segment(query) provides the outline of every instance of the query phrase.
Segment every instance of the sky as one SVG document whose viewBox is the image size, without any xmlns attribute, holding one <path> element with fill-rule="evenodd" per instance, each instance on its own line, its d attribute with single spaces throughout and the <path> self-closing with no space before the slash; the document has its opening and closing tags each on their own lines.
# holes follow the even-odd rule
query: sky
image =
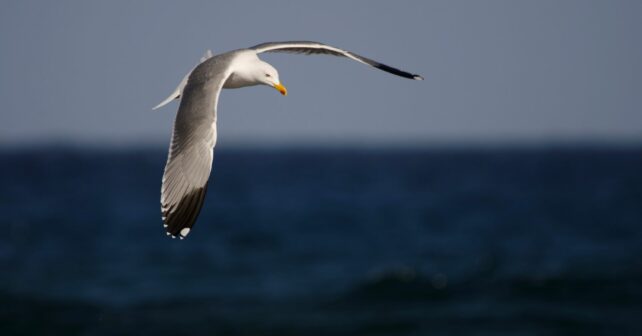
<svg viewBox="0 0 642 336">
<path fill-rule="evenodd" d="M 457 143 L 548 143 L 553 142 L 642 143 L 642 1 L 541 0 L 425 1 L 4 1 L 0 13 L 0 146 L 52 143 L 131 146 L 167 144 L 178 104 L 174 102 L 160 110 L 150 110 L 173 90 L 208 48 L 219 53 L 268 41 L 315 40 L 339 47 L 422 76 L 424 81 L 402 79 L 341 57 L 265 54 L 260 57 L 276 67 L 289 93 L 286 98 L 267 86 L 222 91 L 218 112 L 218 144 L 284 145 L 349 143 L 363 145 Z"/>
</svg>

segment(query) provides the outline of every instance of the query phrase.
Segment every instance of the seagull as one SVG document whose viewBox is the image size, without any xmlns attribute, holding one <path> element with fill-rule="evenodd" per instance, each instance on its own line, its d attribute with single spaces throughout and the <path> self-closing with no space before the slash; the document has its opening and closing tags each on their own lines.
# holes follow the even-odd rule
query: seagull
<svg viewBox="0 0 642 336">
<path fill-rule="evenodd" d="M 258 54 L 269 52 L 293 53 L 307 55 L 322 54 L 345 57 L 404 78 L 416 80 L 424 80 L 420 75 L 409 73 L 348 51 L 317 42 L 307 41 L 289 41 L 264 43 L 248 48 L 235 50 L 216 55 L 209 51 L 201 58 L 201 62 L 186 75 L 175 90 L 164 100 L 153 109 L 157 109 L 176 99 L 180 99 L 180 104 L 175 119 L 168 157 L 163 174 L 161 192 L 161 210 L 164 227 L 168 236 L 183 238 L 187 236 L 195 223 L 203 204 L 213 160 L 213 151 L 217 138 L 217 102 L 222 89 L 231 89 L 259 85 L 265 85 L 273 87 L 283 95 L 287 95 L 287 89 L 281 84 L 277 70 L 269 64 L 259 59 Z"/>
</svg>

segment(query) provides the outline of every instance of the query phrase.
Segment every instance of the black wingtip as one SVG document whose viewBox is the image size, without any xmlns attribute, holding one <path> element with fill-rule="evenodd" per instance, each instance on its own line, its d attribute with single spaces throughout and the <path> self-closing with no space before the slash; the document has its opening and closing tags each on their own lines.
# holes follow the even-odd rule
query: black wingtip
<svg viewBox="0 0 642 336">
<path fill-rule="evenodd" d="M 424 80 L 424 78 L 420 75 L 414 74 L 413 77 L 414 80 Z"/>
<path fill-rule="evenodd" d="M 184 196 L 177 205 L 170 207 L 168 205 L 164 205 L 163 216 L 164 227 L 167 235 L 176 238 L 185 239 L 190 232 L 194 224 L 202 206 L 207 189 L 207 185 L 202 188 L 196 188 Z"/>
</svg>

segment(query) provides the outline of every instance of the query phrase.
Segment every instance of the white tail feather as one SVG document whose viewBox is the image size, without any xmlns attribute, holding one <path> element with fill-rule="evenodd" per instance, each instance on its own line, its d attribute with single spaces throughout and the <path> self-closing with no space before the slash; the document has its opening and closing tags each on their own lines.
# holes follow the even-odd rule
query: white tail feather
<svg viewBox="0 0 642 336">
<path fill-rule="evenodd" d="M 213 53 L 209 48 L 205 53 L 200 59 L 200 63 L 202 63 L 212 57 L 213 57 Z"/>
<path fill-rule="evenodd" d="M 186 85 L 190 75 L 196 66 L 191 69 L 189 73 L 187 73 L 179 84 L 173 92 L 169 96 L 156 106 L 152 110 L 158 109 L 166 105 L 172 101 L 176 99 L 181 98 L 180 97 L 185 86 Z M 208 49 L 200 60 L 199 64 L 213 57 L 212 51 Z"/>
</svg>

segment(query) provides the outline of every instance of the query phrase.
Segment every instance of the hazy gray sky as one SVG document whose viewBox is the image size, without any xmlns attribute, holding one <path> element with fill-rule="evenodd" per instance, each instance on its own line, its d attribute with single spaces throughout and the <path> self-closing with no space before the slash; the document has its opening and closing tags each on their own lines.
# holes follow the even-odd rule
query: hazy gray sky
<svg viewBox="0 0 642 336">
<path fill-rule="evenodd" d="M 331 44 L 426 77 L 423 82 L 402 79 L 342 58 L 277 54 L 261 56 L 279 70 L 281 79 L 290 91 L 286 98 L 266 86 L 223 91 L 219 107 L 219 144 L 250 143 L 298 144 L 302 142 L 403 143 L 456 142 L 642 141 L 642 1 L 537 0 L 533 1 L 270 1 L 4 1 L 0 13 L 0 145 L 56 141 L 97 144 L 168 143 L 177 103 L 156 112 L 150 109 L 171 92 L 208 47 L 216 53 L 269 41 L 288 40 L 315 40 Z"/>
</svg>

